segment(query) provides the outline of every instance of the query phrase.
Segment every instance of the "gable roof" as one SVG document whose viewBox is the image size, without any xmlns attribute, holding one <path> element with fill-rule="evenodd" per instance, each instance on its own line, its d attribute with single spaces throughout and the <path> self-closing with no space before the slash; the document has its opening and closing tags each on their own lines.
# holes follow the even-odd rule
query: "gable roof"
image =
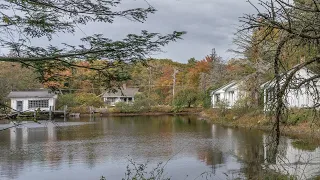
<svg viewBox="0 0 320 180">
<path fill-rule="evenodd" d="M 212 95 L 213 94 L 219 91 L 225 91 L 230 88 L 237 84 L 237 82 L 236 81 L 232 81 L 232 82 L 228 84 L 221 87 L 214 91 L 212 91 Z"/>
<path fill-rule="evenodd" d="M 49 90 L 36 90 L 34 91 L 11 91 L 7 97 L 10 98 L 53 98 L 57 95 L 53 93 L 48 91 Z"/>
<path fill-rule="evenodd" d="M 125 89 L 121 88 L 121 92 L 119 89 L 117 92 L 105 92 L 103 96 L 104 97 L 134 97 L 136 93 L 137 95 L 139 88 L 127 88 Z"/>
<path fill-rule="evenodd" d="M 303 67 L 297 71 L 294 75 L 293 77 L 295 80 L 296 81 L 307 79 L 317 74 L 313 72 L 312 71 L 305 67 Z M 275 85 L 275 78 L 271 80 L 264 83 L 260 86 L 262 89 L 270 87 Z M 287 71 L 280 74 L 281 82 L 280 81 L 281 85 L 286 78 L 286 75 L 293 71 L 294 69 L 293 67 L 292 69 Z M 319 81 L 320 79 L 317 78 L 318 80 Z"/>
</svg>

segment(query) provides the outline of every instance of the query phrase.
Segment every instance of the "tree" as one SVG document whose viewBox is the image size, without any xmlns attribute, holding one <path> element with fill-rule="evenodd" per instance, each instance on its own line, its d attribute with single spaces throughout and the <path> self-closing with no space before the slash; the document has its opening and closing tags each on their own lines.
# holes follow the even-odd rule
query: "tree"
<svg viewBox="0 0 320 180">
<path fill-rule="evenodd" d="M 188 64 L 192 66 L 196 64 L 197 60 L 193 57 L 188 60 Z"/>
<path fill-rule="evenodd" d="M 177 108 L 186 107 L 190 108 L 192 104 L 193 105 L 194 105 L 198 99 L 198 91 L 197 91 L 193 89 L 187 88 L 189 89 L 184 89 L 178 92 L 174 99 L 174 106 Z"/>
<path fill-rule="evenodd" d="M 319 102 L 320 96 L 317 88 L 320 77 L 320 75 L 316 74 L 309 78 L 302 80 L 296 78 L 295 73 L 305 67 L 314 66 L 319 67 L 320 57 L 320 48 L 319 44 L 320 40 L 320 22 L 319 15 L 320 11 L 319 7 L 320 3 L 317 1 L 301 0 L 292 2 L 283 0 L 276 0 L 264 1 L 260 0 L 261 8 L 257 7 L 252 4 L 258 11 L 256 15 L 246 15 L 240 20 L 244 23 L 240 32 L 252 33 L 258 29 L 263 29 L 264 33 L 260 36 L 258 41 L 253 41 L 247 38 L 246 42 L 258 45 L 262 43 L 270 42 L 268 48 L 262 50 L 272 52 L 272 58 L 270 63 L 272 64 L 275 84 L 274 91 L 275 95 L 274 102 L 274 106 L 271 111 L 274 115 L 274 135 L 276 147 L 279 145 L 280 133 L 280 123 L 285 121 L 288 114 L 288 109 L 286 106 L 284 98 L 288 89 L 293 88 L 298 89 L 301 87 L 307 87 L 309 93 L 311 93 L 316 103 L 315 103 L 313 108 L 315 109 L 320 106 Z M 299 57 L 298 64 L 287 62 L 293 57 Z M 309 49 L 302 54 L 301 53 L 304 48 Z M 297 62 L 295 59 L 293 61 Z"/>
<path fill-rule="evenodd" d="M 121 41 L 114 41 L 100 34 L 96 34 L 82 38 L 82 44 L 77 45 L 66 42 L 59 46 L 50 45 L 47 47 L 41 47 L 33 46 L 31 42 L 33 38 L 47 38 L 49 42 L 59 33 L 74 33 L 79 26 L 86 25 L 98 22 L 107 23 L 112 23 L 118 17 L 126 18 L 135 22 L 144 22 L 150 13 L 155 13 L 156 9 L 151 6 L 144 8 L 139 8 L 115 11 L 115 7 L 121 7 L 121 0 L 110 1 L 102 0 L 80 0 L 76 1 L 70 0 L 61 1 L 49 0 L 45 1 L 39 0 L 32 0 L 28 1 L 22 0 L 5 0 L 0 3 L 1 18 L 0 27 L 1 31 L 0 42 L 2 48 L 10 50 L 14 56 L 4 56 L 0 57 L 0 61 L 21 63 L 23 66 L 34 69 L 38 73 L 40 82 L 44 83 L 53 79 L 53 75 L 58 71 L 65 71 L 71 68 L 87 68 L 98 72 L 101 76 L 101 81 L 105 83 L 106 89 L 113 86 L 112 82 L 117 81 L 125 80 L 129 77 L 122 74 L 118 74 L 114 69 L 121 69 L 124 65 L 140 61 L 144 61 L 152 52 L 159 51 L 161 47 L 166 45 L 170 42 L 178 40 L 186 32 L 179 32 L 175 31 L 171 34 L 166 35 L 162 35 L 158 33 L 150 33 L 144 30 L 140 35 L 130 34 Z M 98 60 L 104 60 L 104 62 L 98 66 L 91 66 L 89 67 L 77 64 L 77 60 L 92 62 Z"/>
<path fill-rule="evenodd" d="M 16 63 L 6 62 L 0 62 L 1 71 L 0 72 L 0 100 L 4 100 L 4 98 L 8 95 L 10 91 L 15 90 L 23 90 L 41 88 L 42 86 L 39 82 L 38 84 L 36 77 L 37 77 L 35 73 L 29 69 L 23 68 L 22 68 L 20 64 Z"/>
</svg>

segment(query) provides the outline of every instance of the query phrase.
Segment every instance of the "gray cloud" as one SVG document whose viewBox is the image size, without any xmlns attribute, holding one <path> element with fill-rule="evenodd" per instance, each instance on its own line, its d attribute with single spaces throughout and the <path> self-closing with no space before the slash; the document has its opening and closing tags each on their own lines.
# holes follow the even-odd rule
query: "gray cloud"
<svg viewBox="0 0 320 180">
<path fill-rule="evenodd" d="M 226 60 L 235 56 L 226 50 L 235 47 L 232 43 L 233 36 L 239 24 L 238 18 L 245 13 L 254 13 L 254 8 L 244 0 L 148 0 L 148 2 L 158 10 L 155 14 L 151 15 L 145 23 L 136 23 L 125 19 L 119 18 L 112 24 L 108 24 L 96 23 L 85 26 L 81 26 L 75 35 L 65 34 L 61 34 L 51 42 L 55 44 L 67 41 L 79 43 L 79 38 L 87 35 L 91 35 L 97 33 L 103 34 L 107 37 L 114 39 L 121 39 L 129 33 L 138 33 L 142 30 L 147 30 L 151 32 L 169 33 L 175 30 L 180 31 L 187 31 L 188 34 L 184 36 L 184 40 L 172 43 L 163 49 L 166 52 L 156 54 L 155 57 L 160 58 L 169 58 L 181 62 L 186 62 L 189 58 L 194 57 L 200 60 L 210 53 L 212 48 L 216 48 L 218 54 Z M 122 8 L 132 8 L 136 7 L 147 6 L 145 0 L 123 0 Z M 37 41 L 37 44 L 42 44 L 44 41 Z"/>
</svg>

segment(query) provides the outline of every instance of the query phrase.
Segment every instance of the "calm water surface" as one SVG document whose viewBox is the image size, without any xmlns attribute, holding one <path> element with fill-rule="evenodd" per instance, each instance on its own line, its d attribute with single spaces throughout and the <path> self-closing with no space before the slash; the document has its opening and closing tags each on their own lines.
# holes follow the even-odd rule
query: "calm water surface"
<svg viewBox="0 0 320 180">
<path fill-rule="evenodd" d="M 282 138 L 278 156 L 271 156 L 266 145 L 268 135 L 260 131 L 240 129 L 233 129 L 215 125 L 200 120 L 192 116 L 139 116 L 137 117 L 110 117 L 92 120 L 86 118 L 64 122 L 48 123 L 44 122 L 40 124 L 28 123 L 20 127 L 0 132 L 0 179 L 34 180 L 38 179 L 55 180 L 53 179 L 98 180 L 102 175 L 109 179 L 120 179 L 124 177 L 129 160 L 139 163 L 147 163 L 150 168 L 154 167 L 160 162 L 168 162 L 165 168 L 165 176 L 174 179 L 231 179 L 235 178 L 248 179 L 253 178 L 264 169 L 270 169 L 283 173 L 295 175 L 302 179 L 310 178 L 320 173 L 320 148 L 310 151 L 305 151 L 294 148 L 291 144 L 292 140 L 286 138 Z M 0 129 L 10 125 L 2 124 Z"/>
</svg>

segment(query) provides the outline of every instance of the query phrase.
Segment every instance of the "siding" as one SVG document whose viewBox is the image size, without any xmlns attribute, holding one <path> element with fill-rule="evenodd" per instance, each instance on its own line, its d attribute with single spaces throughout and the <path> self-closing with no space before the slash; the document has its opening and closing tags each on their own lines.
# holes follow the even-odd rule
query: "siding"
<svg viewBox="0 0 320 180">
<path fill-rule="evenodd" d="M 28 107 L 28 101 L 31 100 L 49 100 L 49 106 L 48 108 L 40 108 L 40 110 L 45 111 L 49 111 L 49 107 L 52 106 L 54 108 L 51 110 L 54 110 L 56 101 L 55 98 L 11 98 L 11 107 L 13 110 L 11 111 L 15 111 L 17 107 L 17 101 L 21 101 L 23 102 L 22 105 L 23 103 L 22 109 L 23 107 L 22 111 L 32 111 L 36 110 L 34 108 L 30 109 Z"/>
</svg>

